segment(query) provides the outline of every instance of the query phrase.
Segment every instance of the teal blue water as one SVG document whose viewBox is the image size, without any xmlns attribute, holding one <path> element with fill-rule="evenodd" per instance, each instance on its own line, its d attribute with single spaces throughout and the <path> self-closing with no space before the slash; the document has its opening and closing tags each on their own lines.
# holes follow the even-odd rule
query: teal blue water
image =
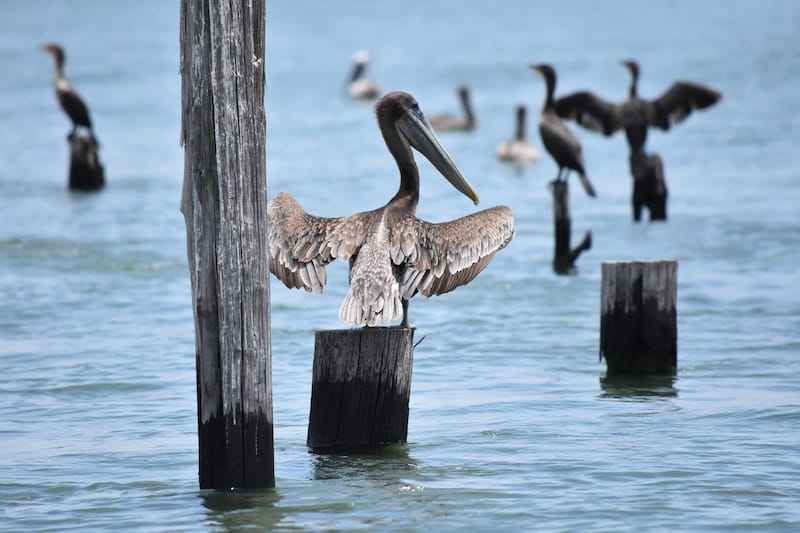
<svg viewBox="0 0 800 533">
<path fill-rule="evenodd" d="M 800 132 L 800 4 L 780 1 L 532 2 L 270 2 L 267 8 L 267 127 L 268 195 L 289 190 L 310 213 L 334 217 L 382 205 L 397 189 L 397 171 L 381 139 L 370 105 L 346 101 L 340 92 L 356 50 L 370 51 L 369 73 L 388 90 L 409 90 L 427 114 L 458 111 L 455 86 L 470 84 L 480 125 L 475 132 L 442 134 L 440 139 L 482 198 L 481 207 L 508 204 L 517 216 L 517 236 L 473 283 L 441 297 L 411 301 L 411 318 L 422 341 L 415 351 L 408 442 L 372 455 L 315 455 L 305 448 L 314 330 L 343 327 L 336 314 L 346 290 L 346 264 L 331 265 L 325 294 L 311 295 L 271 283 L 276 490 L 225 495 L 198 489 L 194 337 L 183 219 L 179 209 L 184 157 L 180 144 L 179 3 L 173 2 L 38 1 L 5 3 L 0 28 L 0 530 L 183 531 L 293 530 L 798 531 L 800 522 L 800 163 L 796 154 Z M 557 169 L 547 156 L 525 169 L 504 165 L 493 157 L 497 144 L 512 135 L 515 106 L 528 105 L 530 140 L 541 150 L 534 119 L 544 97 L 544 83 L 526 64 L 550 61 L 559 72 L 558 93 L 589 88 L 613 100 L 625 97 L 629 77 L 617 62 L 632 56 L 642 65 L 641 95 L 655 97 L 677 78 L 702 82 L 723 91 L 723 101 L 668 132 L 651 132 L 647 147 L 663 157 L 670 194 L 668 222 L 632 224 L 627 149 L 621 135 L 608 139 L 576 128 L 598 197 L 592 200 L 574 186 L 571 199 L 573 239 L 591 229 L 595 245 L 579 258 L 576 275 L 557 277 L 552 273 L 552 205 L 547 186 Z M 608 259 L 678 259 L 678 373 L 674 379 L 610 384 L 598 356 L 600 264 Z M 67 123 L 52 95 L 52 62 L 37 46 L 58 40 L 67 50 L 67 74 L 90 105 L 109 185 L 97 195 L 67 192 Z M 421 160 L 422 186 L 419 216 L 433 222 L 456 218 L 477 209 Z"/>
</svg>

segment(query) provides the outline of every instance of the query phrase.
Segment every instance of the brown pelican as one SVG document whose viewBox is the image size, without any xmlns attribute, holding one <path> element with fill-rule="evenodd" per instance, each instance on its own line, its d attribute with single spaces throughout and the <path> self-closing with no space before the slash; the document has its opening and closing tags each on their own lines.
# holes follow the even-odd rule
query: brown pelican
<svg viewBox="0 0 800 533">
<path fill-rule="evenodd" d="M 64 71 L 65 55 L 62 48 L 55 44 L 49 44 L 42 46 L 43 50 L 51 54 L 55 60 L 55 89 L 57 98 L 62 108 L 73 123 L 73 128 L 70 135 L 74 134 L 78 127 L 84 127 L 88 129 L 95 144 L 97 143 L 92 130 L 92 126 L 87 107 L 81 98 L 69 82 L 64 75 Z"/>
<path fill-rule="evenodd" d="M 528 143 L 526 136 L 526 107 L 520 104 L 516 111 L 516 127 L 515 138 L 502 141 L 498 147 L 496 154 L 498 159 L 505 161 L 510 161 L 519 164 L 524 164 L 538 160 L 540 156 L 538 150 Z"/>
<path fill-rule="evenodd" d="M 556 73 L 552 66 L 545 64 L 530 65 L 530 67 L 540 73 L 545 79 L 547 90 L 545 101 L 539 120 L 539 130 L 544 146 L 556 162 L 559 168 L 556 180 L 565 180 L 571 169 L 578 172 L 581 182 L 588 195 L 594 197 L 596 194 L 591 183 L 588 178 L 585 171 L 581 145 L 577 137 L 561 120 L 556 112 L 553 95 L 555 90 L 556 80 Z"/>
<path fill-rule="evenodd" d="M 478 197 L 436 137 L 414 98 L 404 92 L 391 92 L 376 102 L 375 109 L 381 134 L 400 171 L 400 187 L 384 207 L 348 216 L 333 218 L 318 217 L 305 212 L 290 193 L 278 193 L 268 205 L 268 231 L 270 271 L 289 288 L 303 288 L 307 291 L 321 292 L 326 284 L 325 265 L 335 259 L 349 260 L 350 289 L 340 307 L 339 316 L 343 321 L 360 326 L 378 326 L 402 316 L 402 327 L 408 326 L 407 301 L 417 293 L 427 296 L 443 294 L 471 281 L 487 266 L 497 251 L 506 246 L 515 233 L 513 215 L 507 206 L 497 206 L 449 222 L 431 223 L 414 217 L 419 197 L 419 173 L 411 151 L 412 147 L 424 155 L 455 188 L 478 204 Z"/>
<path fill-rule="evenodd" d="M 458 130 L 467 131 L 472 130 L 477 126 L 477 121 L 470 99 L 470 92 L 468 86 L 460 86 L 457 91 L 464 113 L 463 117 L 456 116 L 448 114 L 434 114 L 429 117 L 430 123 L 436 131 L 453 131 Z"/>
<path fill-rule="evenodd" d="M 609 102 L 588 91 L 580 91 L 558 99 L 555 104 L 556 112 L 562 117 L 574 120 L 588 129 L 602 132 L 607 136 L 624 127 L 632 156 L 643 152 L 649 125 L 664 130 L 669 130 L 671 126 L 683 120 L 695 109 L 703 109 L 716 103 L 721 97 L 721 93 L 713 89 L 693 82 L 683 81 L 674 82 L 658 99 L 648 100 L 639 97 L 637 87 L 639 76 L 639 67 L 636 61 L 626 60 L 621 63 L 630 71 L 632 79 L 628 99 L 618 104 Z"/>
<path fill-rule="evenodd" d="M 380 87 L 375 80 L 364 77 L 365 70 L 370 61 L 369 54 L 365 52 L 358 52 L 355 57 L 355 61 L 347 86 L 347 91 L 350 98 L 357 100 L 371 100 L 377 98 L 380 93 Z"/>
</svg>

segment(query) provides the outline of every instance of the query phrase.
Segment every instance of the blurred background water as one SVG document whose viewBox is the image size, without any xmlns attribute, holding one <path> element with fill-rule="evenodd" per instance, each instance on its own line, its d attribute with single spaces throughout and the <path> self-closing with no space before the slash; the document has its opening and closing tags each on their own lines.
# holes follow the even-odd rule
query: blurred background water
<svg viewBox="0 0 800 533">
<path fill-rule="evenodd" d="M 387 90 L 411 91 L 427 114 L 458 111 L 456 86 L 469 84 L 480 124 L 476 132 L 441 134 L 441 140 L 482 198 L 482 207 L 507 203 L 517 216 L 517 236 L 473 283 L 443 297 L 411 301 L 411 319 L 418 329 L 407 443 L 369 456 L 314 455 L 305 447 L 314 330 L 343 327 L 336 314 L 346 290 L 346 265 L 331 265 L 325 295 L 309 295 L 272 283 L 273 360 L 276 490 L 234 495 L 198 490 L 194 340 L 183 218 L 178 210 L 184 157 L 180 144 L 179 3 L 158 1 L 40 0 L 4 3 L 0 25 L 0 204 L 0 527 L 4 530 L 153 530 L 326 529 L 685 530 L 796 531 L 800 526 L 800 278 L 800 168 L 796 154 L 800 130 L 800 4 L 778 0 L 607 2 L 564 1 L 436 2 L 272 1 L 267 6 L 267 128 L 268 194 L 289 190 L 310 213 L 334 217 L 382 205 L 397 189 L 397 172 L 381 138 L 370 105 L 350 102 L 340 92 L 356 50 L 368 50 L 373 59 L 368 71 Z M 552 207 L 547 185 L 557 171 L 548 155 L 525 169 L 499 163 L 493 156 L 497 144 L 513 134 L 514 107 L 529 106 L 529 138 L 543 153 L 535 126 L 545 84 L 526 64 L 550 61 L 559 72 L 557 94 L 588 88 L 613 101 L 625 98 L 630 78 L 618 61 L 630 56 L 641 62 L 640 95 L 654 98 L 678 78 L 701 82 L 723 91 L 724 100 L 667 133 L 652 131 L 647 148 L 663 157 L 670 194 L 667 223 L 631 223 L 627 146 L 621 134 L 609 139 L 576 128 L 598 196 L 591 200 L 575 186 L 571 196 L 573 239 L 591 229 L 595 246 L 579 258 L 577 274 L 561 278 L 552 274 Z M 605 382 L 605 364 L 598 362 L 600 263 L 606 259 L 678 259 L 679 369 L 675 378 L 630 384 Z M 50 40 L 61 43 L 67 52 L 66 74 L 91 107 L 108 186 L 97 194 L 73 194 L 66 189 L 68 124 L 52 93 L 52 59 L 37 48 Z M 456 218 L 475 209 L 423 161 L 420 217 L 434 222 Z"/>
</svg>

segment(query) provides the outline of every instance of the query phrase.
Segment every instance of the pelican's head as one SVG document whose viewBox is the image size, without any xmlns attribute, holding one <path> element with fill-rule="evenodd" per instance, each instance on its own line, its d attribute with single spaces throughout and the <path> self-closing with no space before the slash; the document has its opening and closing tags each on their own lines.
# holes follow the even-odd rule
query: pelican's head
<svg viewBox="0 0 800 533">
<path fill-rule="evenodd" d="M 356 63 L 362 64 L 366 64 L 369 63 L 370 59 L 369 53 L 365 51 L 358 51 L 355 55 L 354 59 Z"/>
<path fill-rule="evenodd" d="M 387 127 L 395 128 L 403 144 L 414 148 L 427 158 L 436 169 L 459 191 L 471 199 L 477 205 L 479 201 L 479 197 L 457 167 L 450 156 L 441 144 L 434 132 L 433 128 L 423 114 L 413 96 L 404 92 L 390 92 L 376 102 L 375 107 L 378 120 L 390 150 L 395 151 L 391 141 L 392 135 L 383 130 Z M 406 151 L 411 154 L 407 147 Z"/>
<path fill-rule="evenodd" d="M 50 54 L 55 58 L 56 62 L 59 66 L 63 66 L 65 59 L 65 55 L 62 48 L 58 45 L 53 43 L 49 43 L 41 47 L 44 51 Z"/>
</svg>

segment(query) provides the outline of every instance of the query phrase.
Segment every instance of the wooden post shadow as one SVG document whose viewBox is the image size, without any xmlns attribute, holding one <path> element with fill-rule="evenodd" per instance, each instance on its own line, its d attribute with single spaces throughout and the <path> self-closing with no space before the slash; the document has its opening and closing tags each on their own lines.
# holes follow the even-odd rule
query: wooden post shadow
<svg viewBox="0 0 800 533">
<path fill-rule="evenodd" d="M 99 159 L 97 143 L 90 132 L 76 131 L 68 136 L 70 148 L 70 160 L 68 186 L 72 190 L 91 191 L 101 189 L 104 185 L 104 169 Z"/>
<path fill-rule="evenodd" d="M 649 155 L 639 152 L 630 156 L 630 165 L 633 178 L 633 189 L 632 200 L 634 221 L 640 222 L 643 208 L 647 208 L 650 221 L 667 220 L 667 199 L 668 193 L 664 175 L 663 162 L 658 154 Z"/>
<path fill-rule="evenodd" d="M 607 361 L 607 375 L 674 375 L 677 367 L 677 327 L 676 323 L 677 261 L 666 260 L 660 261 L 602 262 L 600 354 Z"/>
<path fill-rule="evenodd" d="M 413 356 L 413 328 L 381 327 L 343 330 L 325 330 L 316 332 L 307 446 L 315 450 L 343 451 L 394 443 L 406 443 Z"/>
<path fill-rule="evenodd" d="M 587 231 L 581 243 L 573 249 L 570 248 L 571 234 L 571 219 L 569 207 L 569 196 L 568 185 L 566 181 L 555 180 L 549 184 L 553 195 L 555 238 L 555 249 L 553 263 L 553 269 L 558 274 L 567 274 L 573 271 L 575 262 L 580 254 L 585 250 L 590 249 L 592 244 L 591 231 Z"/>
</svg>

